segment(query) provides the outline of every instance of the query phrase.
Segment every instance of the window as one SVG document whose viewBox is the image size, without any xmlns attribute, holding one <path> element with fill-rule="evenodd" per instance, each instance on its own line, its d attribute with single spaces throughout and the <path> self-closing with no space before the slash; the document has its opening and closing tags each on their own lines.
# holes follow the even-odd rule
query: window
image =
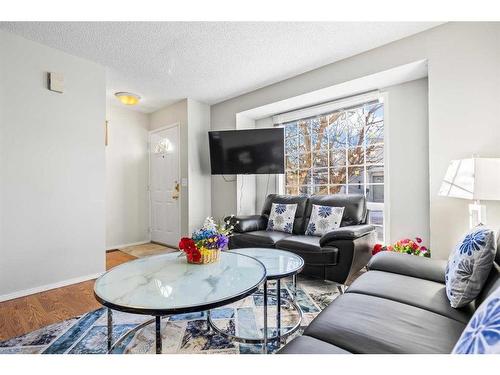
<svg viewBox="0 0 500 375">
<path fill-rule="evenodd" d="M 285 130 L 285 170 L 284 186 L 286 194 L 363 194 L 367 197 L 369 213 L 368 221 L 377 227 L 378 238 L 382 242 L 384 237 L 384 104 L 376 100 L 357 106 L 303 119 L 283 123 Z"/>
</svg>

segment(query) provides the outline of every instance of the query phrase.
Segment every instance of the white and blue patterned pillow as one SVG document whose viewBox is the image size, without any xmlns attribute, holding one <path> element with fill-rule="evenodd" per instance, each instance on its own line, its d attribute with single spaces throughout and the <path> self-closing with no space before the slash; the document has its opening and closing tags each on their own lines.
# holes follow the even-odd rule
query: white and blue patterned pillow
<svg viewBox="0 0 500 375">
<path fill-rule="evenodd" d="M 317 205 L 313 204 L 310 219 L 306 231 L 306 235 L 318 236 L 322 236 L 327 233 L 331 231 L 340 227 L 341 222 L 344 210 L 344 207 L 337 207 L 325 206 Z"/>
<path fill-rule="evenodd" d="M 267 228 L 268 231 L 281 231 L 287 233 L 292 233 L 296 210 L 297 210 L 297 204 L 289 204 L 273 203 L 272 205 Z"/>
<path fill-rule="evenodd" d="M 495 235 L 493 231 L 482 225 L 479 225 L 467 233 L 450 255 L 447 266 L 445 275 L 446 291 L 448 298 L 452 307 L 456 308 L 463 307 L 475 299 L 482 289 L 493 264 L 495 253 Z"/>
<path fill-rule="evenodd" d="M 472 317 L 451 353 L 455 354 L 500 354 L 500 286 L 481 304 Z"/>
</svg>

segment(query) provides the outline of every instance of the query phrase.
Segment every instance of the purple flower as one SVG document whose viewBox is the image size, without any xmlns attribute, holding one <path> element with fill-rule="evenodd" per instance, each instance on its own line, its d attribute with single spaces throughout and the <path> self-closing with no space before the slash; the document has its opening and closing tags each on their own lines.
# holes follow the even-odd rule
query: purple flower
<svg viewBox="0 0 500 375">
<path fill-rule="evenodd" d="M 216 241 L 217 248 L 221 249 L 225 248 L 228 243 L 229 240 L 227 236 L 223 235 L 219 235 Z"/>
</svg>

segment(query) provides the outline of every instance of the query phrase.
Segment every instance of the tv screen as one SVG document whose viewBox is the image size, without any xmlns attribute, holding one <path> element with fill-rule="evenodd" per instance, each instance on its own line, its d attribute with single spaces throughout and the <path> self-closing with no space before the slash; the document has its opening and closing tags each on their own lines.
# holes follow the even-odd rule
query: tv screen
<svg viewBox="0 0 500 375">
<path fill-rule="evenodd" d="M 211 170 L 212 175 L 231 174 L 279 174 L 284 173 L 284 128 L 263 128 L 261 129 L 235 130 L 225 131 L 209 131 L 209 138 Z"/>
</svg>

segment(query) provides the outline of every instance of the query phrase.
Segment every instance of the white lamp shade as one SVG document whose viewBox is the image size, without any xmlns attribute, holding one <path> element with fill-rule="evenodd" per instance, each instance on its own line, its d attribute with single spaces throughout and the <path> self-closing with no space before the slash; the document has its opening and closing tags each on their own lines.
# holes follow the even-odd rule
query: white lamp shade
<svg viewBox="0 0 500 375">
<path fill-rule="evenodd" d="M 474 200 L 500 200 L 500 159 L 496 158 L 469 158 L 471 159 L 452 160 L 448 168 L 439 191 L 439 195 L 443 196 Z"/>
</svg>

